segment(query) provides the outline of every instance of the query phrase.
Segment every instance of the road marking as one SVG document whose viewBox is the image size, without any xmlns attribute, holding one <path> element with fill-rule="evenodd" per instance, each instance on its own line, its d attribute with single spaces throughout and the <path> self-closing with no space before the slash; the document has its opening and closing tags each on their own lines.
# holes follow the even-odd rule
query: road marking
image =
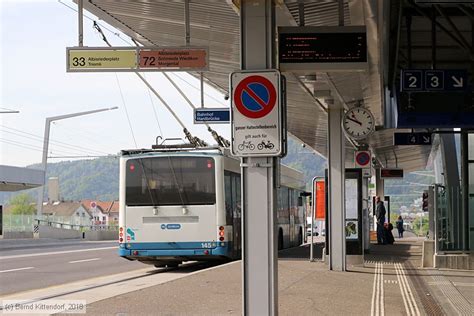
<svg viewBox="0 0 474 316">
<path fill-rule="evenodd" d="M 92 259 L 87 259 L 81 260 L 71 261 L 67 263 L 71 263 L 69 264 L 79 263 L 93 261 L 100 260 L 100 258 L 90 258 Z"/>
<path fill-rule="evenodd" d="M 373 290 L 371 306 L 371 316 L 384 316 L 384 290 L 383 286 L 384 282 L 383 277 L 383 263 L 379 262 L 375 262 L 375 268 L 374 279 Z"/>
<path fill-rule="evenodd" d="M 110 249 L 118 249 L 118 246 L 114 246 L 112 247 L 106 247 L 94 248 L 75 250 L 62 251 L 54 252 L 38 253 L 34 254 L 16 255 L 8 256 L 4 256 L 0 257 L 0 260 L 12 259 L 21 258 L 32 257 L 50 255 L 54 255 L 70 253 L 84 252 L 91 251 L 96 251 Z"/>
<path fill-rule="evenodd" d="M 400 288 L 402 295 L 405 308 L 407 315 L 415 315 L 419 316 L 420 314 L 417 304 L 414 298 L 412 290 L 406 276 L 406 273 L 401 263 L 394 263 L 395 268 Z"/>
<path fill-rule="evenodd" d="M 0 271 L 0 273 L 11 272 L 23 270 L 33 269 L 35 267 L 26 267 L 22 268 L 12 269 Z"/>
</svg>

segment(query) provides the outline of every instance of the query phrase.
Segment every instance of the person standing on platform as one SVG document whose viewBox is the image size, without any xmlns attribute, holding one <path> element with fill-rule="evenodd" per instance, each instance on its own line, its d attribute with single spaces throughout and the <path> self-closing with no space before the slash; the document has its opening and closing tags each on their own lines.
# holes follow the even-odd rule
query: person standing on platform
<svg viewBox="0 0 474 316">
<path fill-rule="evenodd" d="M 396 222 L 396 226 L 398 230 L 398 232 L 399 238 L 403 238 L 403 234 L 404 228 L 403 226 L 404 222 L 402 216 L 400 215 L 397 220 Z"/>
<path fill-rule="evenodd" d="M 384 230 L 385 216 L 386 212 L 384 204 L 381 200 L 379 196 L 377 196 L 376 199 L 376 209 L 377 229 L 377 244 L 386 244 L 386 242 L 384 236 Z"/>
</svg>

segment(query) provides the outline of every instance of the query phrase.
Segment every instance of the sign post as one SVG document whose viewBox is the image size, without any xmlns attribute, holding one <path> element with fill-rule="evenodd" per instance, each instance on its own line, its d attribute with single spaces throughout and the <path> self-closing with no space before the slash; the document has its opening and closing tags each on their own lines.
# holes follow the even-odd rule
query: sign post
<svg viewBox="0 0 474 316">
<path fill-rule="evenodd" d="M 235 72 L 231 74 L 232 116 L 232 154 L 239 157 L 256 156 L 278 156 L 282 154 L 282 138 L 280 90 L 280 73 L 276 70 L 266 70 L 268 71 L 250 72 Z"/>
<path fill-rule="evenodd" d="M 252 141 L 255 148 L 247 143 L 239 148 L 242 143 L 237 143 L 235 137 L 245 136 L 242 132 L 258 129 L 262 129 L 261 136 L 274 128 L 261 128 L 257 125 L 273 125 L 268 123 L 254 124 L 259 120 L 273 117 L 274 110 L 280 102 L 276 100 L 272 106 L 270 86 L 263 83 L 264 86 L 248 83 L 247 87 L 241 86 L 242 105 L 255 112 L 273 106 L 272 110 L 259 118 L 252 119 L 240 113 L 236 108 L 236 103 L 232 105 L 232 120 L 238 120 L 237 116 L 241 115 L 248 123 L 238 124 L 233 122 L 232 152 L 241 155 L 242 192 L 242 278 L 243 282 L 242 291 L 242 315 L 278 315 L 278 263 L 277 259 L 278 249 L 277 241 L 278 239 L 276 203 L 277 199 L 276 185 L 279 173 L 277 154 L 282 148 L 277 149 L 277 144 L 272 141 L 274 148 L 266 141 L 258 149 L 258 144 L 262 142 L 262 136 L 259 142 Z M 258 74 L 260 69 L 271 69 L 275 67 L 274 61 L 275 47 L 275 0 L 253 0 L 251 1 L 241 1 L 240 9 L 241 69 L 246 71 L 253 70 L 254 74 L 275 83 L 271 78 L 267 78 L 268 74 Z M 234 102 L 235 93 L 230 95 L 232 104 Z M 243 80 L 247 75 L 235 75 Z M 237 81 L 235 81 L 232 86 L 237 88 Z M 246 128 L 237 130 L 237 126 Z M 275 95 L 280 91 L 275 88 Z M 263 155 L 256 155 L 260 151 Z"/>
</svg>

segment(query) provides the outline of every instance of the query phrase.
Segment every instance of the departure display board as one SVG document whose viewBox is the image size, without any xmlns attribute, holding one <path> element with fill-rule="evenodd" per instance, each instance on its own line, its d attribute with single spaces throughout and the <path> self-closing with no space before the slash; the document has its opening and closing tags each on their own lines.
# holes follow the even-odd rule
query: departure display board
<svg viewBox="0 0 474 316">
<path fill-rule="evenodd" d="M 380 178 L 403 178 L 404 172 L 403 174 L 403 169 L 393 169 L 384 168 L 380 169 Z"/>
<path fill-rule="evenodd" d="M 315 70 L 362 70 L 367 68 L 367 40 L 366 31 L 364 26 L 349 26 L 345 27 L 279 27 L 279 50 L 278 55 L 280 70 L 285 71 L 310 71 L 315 72 Z"/>
</svg>

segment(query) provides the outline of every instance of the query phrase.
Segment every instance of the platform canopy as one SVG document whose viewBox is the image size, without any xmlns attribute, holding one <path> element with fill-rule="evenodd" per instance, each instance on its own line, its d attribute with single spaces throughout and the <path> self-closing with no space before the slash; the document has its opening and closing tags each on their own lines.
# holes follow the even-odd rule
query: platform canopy
<svg viewBox="0 0 474 316">
<path fill-rule="evenodd" d="M 5 191 L 17 191 L 35 188 L 44 184 L 44 171 L 36 169 L 26 168 L 17 167 L 11 166 L 0 165 L 0 192 Z"/>
<path fill-rule="evenodd" d="M 313 75 L 303 75 L 291 73 L 284 73 L 287 78 L 288 130 L 291 134 L 324 156 L 327 156 L 327 138 L 328 134 L 327 107 L 323 97 L 317 98 L 316 90 L 330 90 L 332 97 L 343 103 L 346 109 L 358 105 L 362 105 L 370 109 L 376 120 L 376 133 L 362 142 L 368 144 L 380 164 L 385 167 L 399 167 L 409 171 L 425 169 L 433 146 L 409 146 L 401 147 L 393 146 L 393 133 L 396 129 L 384 129 L 384 126 L 395 127 L 391 122 L 391 111 L 386 111 L 383 100 L 387 98 L 386 80 L 389 62 L 387 56 L 391 7 L 390 1 L 346 0 L 343 7 L 344 25 L 365 25 L 367 30 L 368 54 L 368 69 L 361 72 L 321 72 L 315 69 Z M 145 46 L 172 46 L 185 45 L 185 0 L 130 1 L 84 0 L 84 8 Z M 190 44 L 197 46 L 208 46 L 210 55 L 210 69 L 204 75 L 208 83 L 224 93 L 228 92 L 229 73 L 240 68 L 240 24 L 239 20 L 240 0 L 200 0 L 190 2 Z M 339 10 L 338 1 L 316 1 L 278 0 L 276 8 L 277 26 L 298 26 L 300 21 L 300 3 L 304 3 L 304 25 L 309 26 L 334 26 L 339 24 Z M 347 167 L 352 166 L 354 159 L 353 152 L 361 143 L 348 139 L 346 143 Z"/>
</svg>

